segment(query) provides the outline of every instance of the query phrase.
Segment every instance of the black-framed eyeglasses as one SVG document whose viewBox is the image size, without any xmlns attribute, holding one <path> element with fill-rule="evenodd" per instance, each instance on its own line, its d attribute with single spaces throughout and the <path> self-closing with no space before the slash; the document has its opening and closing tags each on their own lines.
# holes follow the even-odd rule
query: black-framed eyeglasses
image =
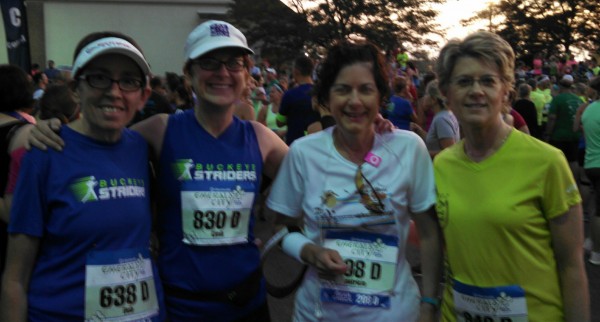
<svg viewBox="0 0 600 322">
<path fill-rule="evenodd" d="M 197 59 L 192 61 L 193 64 L 198 65 L 201 69 L 209 71 L 215 71 L 221 68 L 221 65 L 225 65 L 226 69 L 233 72 L 241 71 L 245 66 L 244 61 L 240 58 L 232 58 L 228 60 L 224 61 L 214 58 L 208 57 Z"/>
<path fill-rule="evenodd" d="M 113 83 L 117 83 L 119 88 L 123 91 L 129 92 L 134 91 L 141 89 L 144 83 L 142 80 L 136 78 L 130 77 L 124 77 L 120 79 L 113 79 L 105 75 L 101 74 L 89 74 L 80 76 L 79 79 L 86 81 L 89 86 L 98 89 L 107 89 L 111 87 Z"/>
<path fill-rule="evenodd" d="M 361 197 L 361 200 L 367 209 L 373 212 L 373 213 L 382 214 L 384 213 L 384 205 L 378 193 L 371 183 L 364 175 L 362 171 L 362 165 L 358 167 L 357 172 L 355 176 L 355 184 L 358 192 Z M 370 192 L 365 189 L 364 183 L 366 183 L 370 189 Z"/>
</svg>

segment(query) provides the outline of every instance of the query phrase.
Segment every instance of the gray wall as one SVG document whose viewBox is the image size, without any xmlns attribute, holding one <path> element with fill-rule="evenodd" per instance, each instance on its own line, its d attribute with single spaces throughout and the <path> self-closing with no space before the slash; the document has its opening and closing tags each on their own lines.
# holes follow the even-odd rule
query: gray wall
<svg viewBox="0 0 600 322">
<path fill-rule="evenodd" d="M 112 0 L 97 1 L 89 0 L 27 0 L 27 5 L 32 62 L 44 66 L 48 59 L 54 60 L 57 66 L 64 65 L 71 66 L 73 51 L 78 41 L 89 32 L 108 30 L 122 32 L 131 36 L 141 45 L 154 73 L 162 75 L 167 71 L 181 73 L 183 62 L 183 49 L 187 35 L 195 26 L 208 18 L 222 17 L 230 0 L 176 0 L 172 1 L 144 0 L 128 0 L 124 1 Z M 0 63 L 7 63 L 7 50 L 0 50 Z M 0 43 L 6 43 L 3 25 L 0 34 Z"/>
</svg>

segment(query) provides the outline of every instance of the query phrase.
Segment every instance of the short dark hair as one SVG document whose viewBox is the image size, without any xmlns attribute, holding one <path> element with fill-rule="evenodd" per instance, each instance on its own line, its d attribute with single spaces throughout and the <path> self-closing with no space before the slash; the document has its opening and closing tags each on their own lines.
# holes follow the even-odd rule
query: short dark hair
<svg viewBox="0 0 600 322">
<path fill-rule="evenodd" d="M 155 76 L 150 79 L 150 86 L 153 90 L 156 87 L 163 86 L 163 83 L 160 77 Z"/>
<path fill-rule="evenodd" d="M 32 79 L 34 86 L 38 84 L 42 80 L 44 73 L 37 73 L 32 76 Z"/>
<path fill-rule="evenodd" d="M 311 59 L 303 55 L 297 58 L 294 63 L 294 67 L 300 74 L 304 76 L 308 76 L 312 74 L 314 67 L 314 65 Z"/>
<path fill-rule="evenodd" d="M 181 78 L 178 74 L 171 72 L 166 72 L 165 75 L 166 83 L 167 87 L 171 92 L 175 92 L 178 86 L 182 83 L 182 79 Z"/>
<path fill-rule="evenodd" d="M 372 70 L 375 82 L 383 103 L 390 95 L 389 81 L 384 58 L 380 49 L 375 45 L 367 41 L 354 43 L 346 40 L 344 40 L 331 47 L 326 57 L 319 70 L 318 79 L 315 85 L 314 90 L 318 103 L 324 106 L 328 106 L 329 95 L 329 91 L 341 69 L 352 64 L 362 62 L 372 63 Z"/>
<path fill-rule="evenodd" d="M 32 108 L 34 103 L 33 97 L 34 87 L 27 73 L 17 66 L 13 65 L 0 65 L 0 112 L 10 112 L 21 109 L 28 108 Z"/>
<path fill-rule="evenodd" d="M 67 123 L 73 120 L 77 111 L 77 107 L 78 105 L 74 97 L 74 95 L 69 86 L 62 84 L 58 84 L 54 85 L 51 85 L 47 87 L 39 103 L 40 109 L 39 117 L 42 119 L 59 118 L 62 123 Z"/>
<path fill-rule="evenodd" d="M 393 85 L 394 93 L 399 93 L 407 89 L 407 87 L 409 83 L 406 77 L 400 76 L 396 76 L 393 81 Z"/>
</svg>

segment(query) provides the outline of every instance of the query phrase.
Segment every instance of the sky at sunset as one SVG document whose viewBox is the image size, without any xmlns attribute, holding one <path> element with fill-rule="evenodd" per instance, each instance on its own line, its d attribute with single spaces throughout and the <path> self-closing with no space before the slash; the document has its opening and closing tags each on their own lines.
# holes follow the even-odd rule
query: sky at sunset
<svg viewBox="0 0 600 322">
<path fill-rule="evenodd" d="M 460 20 L 468 18 L 472 16 L 477 12 L 485 8 L 490 3 L 499 1 L 497 0 L 447 0 L 445 4 L 437 5 L 432 5 L 434 9 L 438 10 L 439 14 L 436 20 L 442 27 L 446 29 L 446 34 L 445 38 L 434 37 L 434 39 L 439 43 L 440 47 L 444 45 L 447 40 L 454 38 L 463 38 L 470 32 L 486 27 L 486 22 L 481 22 L 468 27 L 464 27 L 460 24 Z M 289 5 L 290 1 L 282 0 L 285 4 L 286 1 Z M 308 5 L 312 2 L 305 1 L 306 5 Z"/>
<path fill-rule="evenodd" d="M 482 22 L 468 27 L 461 27 L 460 20 L 468 18 L 472 16 L 477 12 L 483 10 L 489 3 L 498 1 L 474 0 L 448 0 L 445 4 L 434 7 L 439 11 L 439 13 L 437 21 L 442 27 L 447 28 L 446 39 L 459 38 L 463 38 L 468 33 L 484 27 L 486 26 L 486 22 Z"/>
</svg>

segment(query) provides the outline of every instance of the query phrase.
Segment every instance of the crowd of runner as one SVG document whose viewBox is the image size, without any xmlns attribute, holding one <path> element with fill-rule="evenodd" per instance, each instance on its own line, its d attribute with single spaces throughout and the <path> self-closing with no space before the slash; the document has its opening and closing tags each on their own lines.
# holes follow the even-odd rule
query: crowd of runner
<svg viewBox="0 0 600 322">
<path fill-rule="evenodd" d="M 153 75 L 141 47 L 129 36 L 115 32 L 95 32 L 84 37 L 75 49 L 71 71 L 56 71 L 53 61 L 46 70 L 23 71 L 11 65 L 0 66 L 0 128 L 3 139 L 0 167 L 0 264 L 3 270 L 0 298 L 0 321 L 181 321 L 270 322 L 267 291 L 260 263 L 261 243 L 254 234 L 255 221 L 274 213 L 274 231 L 284 252 L 309 266 L 295 297 L 293 321 L 590 321 L 588 286 L 584 260 L 600 266 L 600 185 L 600 68 L 595 58 L 585 62 L 539 54 L 529 62 L 517 60 L 511 46 L 496 34 L 480 31 L 447 43 L 431 66 L 411 60 L 404 46 L 386 53 L 367 41 L 340 41 L 332 44 L 324 58 L 315 61 L 300 52 L 291 65 L 273 66 L 266 60 L 256 61 L 243 33 L 228 22 L 213 20 L 198 25 L 186 38 L 183 74 Z M 417 285 L 406 257 L 409 234 L 419 235 L 421 284 Z M 584 220 L 589 220 L 590 238 L 584 241 Z"/>
</svg>

